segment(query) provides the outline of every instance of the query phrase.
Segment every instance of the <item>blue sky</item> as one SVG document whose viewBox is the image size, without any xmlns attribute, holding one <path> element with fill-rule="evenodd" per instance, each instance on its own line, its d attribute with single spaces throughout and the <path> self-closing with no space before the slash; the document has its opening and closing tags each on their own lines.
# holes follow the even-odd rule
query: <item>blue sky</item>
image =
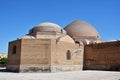
<svg viewBox="0 0 120 80">
<path fill-rule="evenodd" d="M 0 38 L 1 36 L 0 43 L 0 52 L 5 53 L 9 52 L 8 51 L 8 42 L 11 41 L 15 40 L 15 39 L 28 33 L 29 29 L 30 29 L 34 26 L 42 22 L 53 22 L 58 24 L 63 27 L 75 20 L 82 20 L 87 22 L 95 27 L 98 31 L 103 39 L 107 41 L 112 40 L 116 40 L 114 39 L 120 40 L 120 0 L 0 0 Z"/>
</svg>

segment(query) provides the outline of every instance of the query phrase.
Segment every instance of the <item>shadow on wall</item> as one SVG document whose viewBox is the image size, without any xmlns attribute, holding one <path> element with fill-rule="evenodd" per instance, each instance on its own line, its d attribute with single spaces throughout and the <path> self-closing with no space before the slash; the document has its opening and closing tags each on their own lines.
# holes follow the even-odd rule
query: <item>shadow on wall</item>
<svg viewBox="0 0 120 80">
<path fill-rule="evenodd" d="M 17 72 L 12 72 L 8 70 L 5 68 L 1 68 L 0 66 L 0 72 L 5 73 L 11 72 L 11 73 L 15 73 Z"/>
</svg>

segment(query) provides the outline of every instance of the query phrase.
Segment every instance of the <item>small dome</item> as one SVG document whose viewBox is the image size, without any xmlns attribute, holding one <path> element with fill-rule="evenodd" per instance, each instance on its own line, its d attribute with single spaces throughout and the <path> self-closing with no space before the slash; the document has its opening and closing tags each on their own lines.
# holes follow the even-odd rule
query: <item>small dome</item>
<svg viewBox="0 0 120 80">
<path fill-rule="evenodd" d="M 35 32 L 61 32 L 63 29 L 58 25 L 54 23 L 48 22 L 43 22 L 45 23 L 41 23 L 35 26 L 35 27 L 30 30 L 30 33 Z"/>
<path fill-rule="evenodd" d="M 36 26 L 38 27 L 40 26 L 49 27 L 47 26 L 56 28 L 60 28 L 62 27 L 57 24 L 49 22 L 43 22 L 45 23 L 41 23 Z"/>
<path fill-rule="evenodd" d="M 64 28 L 67 32 L 67 34 L 71 36 L 72 37 L 99 37 L 99 35 L 95 28 L 89 24 L 83 21 L 77 20 L 73 22 L 68 25 Z"/>
</svg>

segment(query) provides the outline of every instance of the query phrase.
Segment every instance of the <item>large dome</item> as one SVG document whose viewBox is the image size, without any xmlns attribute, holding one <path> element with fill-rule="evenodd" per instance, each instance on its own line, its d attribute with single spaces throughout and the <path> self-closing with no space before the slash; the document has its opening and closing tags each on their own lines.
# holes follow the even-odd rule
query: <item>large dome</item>
<svg viewBox="0 0 120 80">
<path fill-rule="evenodd" d="M 77 20 L 75 21 L 74 21 L 68 25 L 64 28 L 67 32 L 67 34 L 71 36 L 72 37 L 99 37 L 99 35 L 95 28 L 89 24 L 83 21 Z"/>
</svg>

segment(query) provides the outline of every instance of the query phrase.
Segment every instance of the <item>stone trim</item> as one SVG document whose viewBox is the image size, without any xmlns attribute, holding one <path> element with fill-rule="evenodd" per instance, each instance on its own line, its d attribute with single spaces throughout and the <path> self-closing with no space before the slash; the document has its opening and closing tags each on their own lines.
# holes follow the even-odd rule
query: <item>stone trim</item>
<svg viewBox="0 0 120 80">
<path fill-rule="evenodd" d="M 44 65 L 37 65 L 34 64 L 30 65 L 21 65 L 20 68 L 20 72 L 59 72 L 63 71 L 61 72 L 65 71 L 63 72 L 70 71 L 74 71 L 81 70 L 82 72 L 82 65 L 46 65 L 48 64 Z"/>
</svg>

